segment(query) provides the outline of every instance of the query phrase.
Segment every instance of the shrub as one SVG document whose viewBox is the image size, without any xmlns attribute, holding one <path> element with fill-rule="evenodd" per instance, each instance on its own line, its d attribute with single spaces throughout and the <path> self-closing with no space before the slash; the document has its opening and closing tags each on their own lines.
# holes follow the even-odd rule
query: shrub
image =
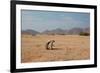
<svg viewBox="0 0 100 73">
<path fill-rule="evenodd" d="M 79 35 L 84 36 L 89 36 L 90 34 L 91 33 L 84 32 L 80 32 Z"/>
</svg>

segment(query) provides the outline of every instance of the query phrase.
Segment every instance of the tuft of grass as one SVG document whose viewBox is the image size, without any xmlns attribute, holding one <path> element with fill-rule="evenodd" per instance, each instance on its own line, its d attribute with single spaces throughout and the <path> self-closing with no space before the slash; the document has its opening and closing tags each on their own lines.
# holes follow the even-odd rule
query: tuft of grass
<svg viewBox="0 0 100 73">
<path fill-rule="evenodd" d="M 84 32 L 80 32 L 79 35 L 82 36 L 89 36 L 90 34 L 91 33 Z"/>
</svg>

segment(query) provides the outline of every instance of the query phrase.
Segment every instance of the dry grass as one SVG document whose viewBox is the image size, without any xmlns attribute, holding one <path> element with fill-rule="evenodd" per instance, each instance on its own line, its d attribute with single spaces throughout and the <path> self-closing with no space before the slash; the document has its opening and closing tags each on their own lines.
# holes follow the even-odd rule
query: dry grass
<svg viewBox="0 0 100 73">
<path fill-rule="evenodd" d="M 24 35 L 23 33 L 22 38 L 22 50 L 21 61 L 22 63 L 29 62 L 39 62 L 54 61 L 61 61 L 76 60 L 80 60 L 89 59 L 90 57 L 90 40 L 89 36 L 85 36 L 71 35 L 38 35 L 34 36 L 30 35 Z M 54 48 L 56 49 L 52 50 L 46 50 L 45 46 L 46 44 L 49 40 L 55 40 L 55 44 L 54 42 L 55 47 Z"/>
</svg>

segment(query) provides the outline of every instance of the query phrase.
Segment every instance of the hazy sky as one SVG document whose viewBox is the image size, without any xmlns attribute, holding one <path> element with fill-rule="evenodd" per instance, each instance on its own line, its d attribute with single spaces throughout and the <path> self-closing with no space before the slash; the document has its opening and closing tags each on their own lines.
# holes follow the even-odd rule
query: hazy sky
<svg viewBox="0 0 100 73">
<path fill-rule="evenodd" d="M 88 13 L 83 13 L 69 12 L 63 12 L 49 11 L 42 11 L 28 10 L 21 10 L 21 16 L 22 30 L 32 29 L 37 31 L 41 32 L 45 30 L 50 30 L 58 28 L 65 29 L 70 29 L 75 27 L 86 28 L 84 27 L 89 27 L 90 25 L 90 14 Z"/>
</svg>

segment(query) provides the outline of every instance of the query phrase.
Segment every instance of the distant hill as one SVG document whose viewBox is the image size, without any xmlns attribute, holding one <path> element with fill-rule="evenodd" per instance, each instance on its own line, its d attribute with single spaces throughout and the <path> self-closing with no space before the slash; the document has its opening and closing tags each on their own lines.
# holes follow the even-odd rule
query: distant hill
<svg viewBox="0 0 100 73">
<path fill-rule="evenodd" d="M 28 34 L 35 35 L 41 33 L 34 30 L 24 30 L 20 33 L 24 34 Z"/>
<path fill-rule="evenodd" d="M 87 28 L 73 28 L 69 30 L 65 29 L 61 29 L 59 28 L 52 30 L 46 30 L 40 33 L 40 32 L 33 30 L 26 30 L 22 31 L 22 34 L 32 34 L 30 35 L 42 34 L 55 35 L 76 35 L 81 33 L 82 32 L 90 33 L 90 28 L 89 27 Z"/>
<path fill-rule="evenodd" d="M 51 30 L 47 30 L 41 33 L 44 34 L 52 34 L 52 35 L 56 34 L 63 35 L 68 35 L 66 34 L 72 35 L 76 34 L 76 35 L 82 32 L 85 32 L 90 33 L 90 28 L 83 28 L 85 29 L 81 28 L 75 28 L 69 29 L 71 30 L 56 28 L 58 29 Z"/>
<path fill-rule="evenodd" d="M 90 28 L 88 27 L 84 29 L 83 32 L 91 33 L 90 32 Z"/>
<path fill-rule="evenodd" d="M 44 34 L 53 34 L 51 35 L 57 34 L 62 35 L 67 33 L 67 30 L 62 30 L 64 29 L 56 28 L 58 29 L 51 30 L 47 30 L 41 33 Z"/>
<path fill-rule="evenodd" d="M 69 30 L 68 33 L 69 34 L 80 34 L 78 33 L 83 32 L 83 29 L 82 28 L 73 28 Z"/>
</svg>

